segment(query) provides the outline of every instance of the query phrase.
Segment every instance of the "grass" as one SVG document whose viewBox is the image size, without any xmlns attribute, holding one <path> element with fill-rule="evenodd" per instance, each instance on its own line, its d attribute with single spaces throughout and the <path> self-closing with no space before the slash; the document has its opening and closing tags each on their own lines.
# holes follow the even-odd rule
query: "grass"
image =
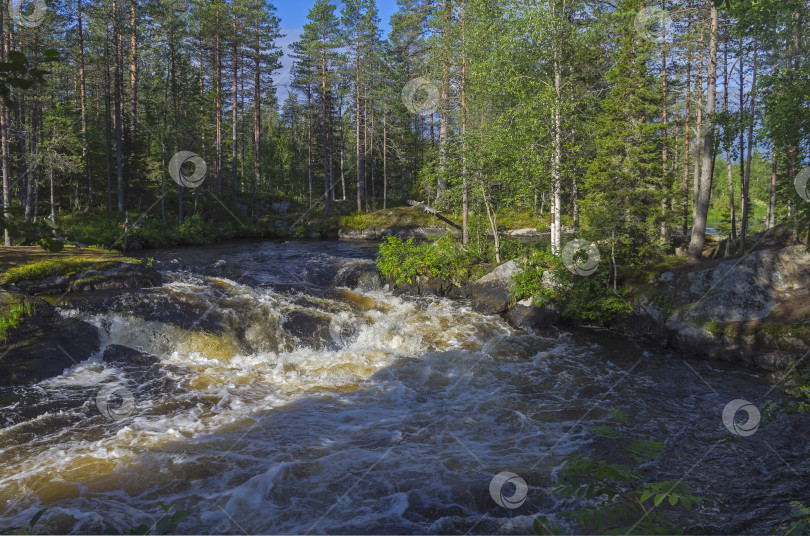
<svg viewBox="0 0 810 536">
<path fill-rule="evenodd" d="M 138 263 L 142 261 L 94 249 L 87 251 L 76 252 L 79 248 L 66 249 L 62 252 L 54 254 L 45 252 L 35 247 L 0 248 L 0 253 L 3 259 L 2 267 L 6 270 L 0 275 L 0 284 L 5 285 L 13 284 L 23 281 L 41 280 L 55 275 L 68 276 L 90 269 L 105 270 L 119 266 L 124 262 Z M 5 249 L 16 250 L 7 258 Z"/>
<path fill-rule="evenodd" d="M 7 313 L 0 316 L 0 341 L 6 342 L 9 330 L 17 327 L 25 318 L 29 317 L 35 313 L 36 307 L 33 303 L 24 300 L 13 307 Z"/>
</svg>

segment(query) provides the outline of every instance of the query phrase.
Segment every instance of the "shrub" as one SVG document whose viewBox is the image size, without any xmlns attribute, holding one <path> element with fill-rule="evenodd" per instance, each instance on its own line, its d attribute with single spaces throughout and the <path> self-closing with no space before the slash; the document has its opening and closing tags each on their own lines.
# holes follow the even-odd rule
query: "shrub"
<svg viewBox="0 0 810 536">
<path fill-rule="evenodd" d="M 565 465 L 560 474 L 554 493 L 566 499 L 581 498 L 593 501 L 587 506 L 569 511 L 564 511 L 560 515 L 574 522 L 590 533 L 597 534 L 671 534 L 665 509 L 679 506 L 688 510 L 705 499 L 693 495 L 681 481 L 654 481 L 647 472 L 649 462 L 660 458 L 665 448 L 663 443 L 646 439 L 625 440 L 626 431 L 621 427 L 627 418 L 623 411 L 615 409 L 610 412 L 615 423 L 591 428 L 604 441 L 614 444 L 612 450 L 623 463 L 613 463 L 603 460 L 594 460 L 574 455 L 564 456 Z M 554 524 L 546 516 L 540 516 L 534 520 L 534 529 L 537 534 L 563 534 L 565 530 Z"/>
<path fill-rule="evenodd" d="M 458 283 L 468 280 L 474 272 L 475 259 L 458 244 L 457 240 L 449 233 L 431 242 L 416 243 L 413 239 L 403 240 L 395 236 L 388 237 L 380 246 L 377 258 L 377 265 L 383 277 L 397 284 L 411 283 L 418 276 L 426 276 L 439 278 Z"/>
</svg>

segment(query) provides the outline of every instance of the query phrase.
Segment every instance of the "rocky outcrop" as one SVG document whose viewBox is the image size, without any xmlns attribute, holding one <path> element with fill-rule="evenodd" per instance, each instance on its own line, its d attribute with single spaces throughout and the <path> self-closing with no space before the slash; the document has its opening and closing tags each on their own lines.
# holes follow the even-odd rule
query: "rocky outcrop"
<svg viewBox="0 0 810 536">
<path fill-rule="evenodd" d="M 90 357 L 92 353 L 99 349 L 99 336 L 97 328 L 88 323 L 76 318 L 63 317 L 55 308 L 43 300 L 14 293 L 0 292 L 0 298 L 6 303 L 25 300 L 33 304 L 34 312 L 17 326 L 9 329 L 6 340 L 0 342 L 0 385 L 11 385 L 31 383 L 59 375 L 73 365 Z"/>
<path fill-rule="evenodd" d="M 443 236 L 449 232 L 457 232 L 452 229 L 444 227 L 392 227 L 384 228 L 370 227 L 362 230 L 342 228 L 338 230 L 338 238 L 342 240 L 381 240 L 386 237 L 391 236 L 396 236 L 402 238 L 432 239 Z"/>
<path fill-rule="evenodd" d="M 161 274 L 156 270 L 145 266 L 139 263 L 125 262 L 118 266 L 103 271 L 92 269 L 68 276 L 58 275 L 39 280 L 23 281 L 9 286 L 10 290 L 20 291 L 32 295 L 51 295 L 92 291 L 125 290 L 156 286 L 161 285 Z"/>
<path fill-rule="evenodd" d="M 657 338 L 672 347 L 688 353 L 732 361 L 740 361 L 766 369 L 772 370 L 784 365 L 791 356 L 800 356 L 807 352 L 810 342 L 810 327 L 808 323 L 810 308 L 810 253 L 803 244 L 779 249 L 766 249 L 752 252 L 740 258 L 710 261 L 704 264 L 688 265 L 658 275 L 636 299 L 631 313 L 624 321 L 625 327 L 632 332 Z"/>
</svg>

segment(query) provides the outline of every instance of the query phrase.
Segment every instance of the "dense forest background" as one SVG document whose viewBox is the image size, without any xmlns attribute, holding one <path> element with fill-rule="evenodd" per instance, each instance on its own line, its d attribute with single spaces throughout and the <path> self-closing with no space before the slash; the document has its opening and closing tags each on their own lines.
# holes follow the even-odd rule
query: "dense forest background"
<svg viewBox="0 0 810 536">
<path fill-rule="evenodd" d="M 810 73 L 808 4 L 799 0 L 664 0 L 660 2 L 571 0 L 399 0 L 386 38 L 373 0 L 315 0 L 299 40 L 291 46 L 290 91 L 279 92 L 272 79 L 281 71 L 281 24 L 271 3 L 261 0 L 29 0 L 2 0 L 0 62 L 25 56 L 28 67 L 47 71 L 45 83 L 16 89 L 0 111 L 4 216 L 30 222 L 96 214 L 119 220 L 128 212 L 172 226 L 222 206 L 242 224 L 255 220 L 269 202 L 287 200 L 302 209 L 369 211 L 415 199 L 462 215 L 465 243 L 469 235 L 468 215 L 478 216 L 498 236 L 498 220 L 508 213 L 529 212 L 551 229 L 551 247 L 559 247 L 565 232 L 587 229 L 593 236 L 626 236 L 638 243 L 675 244 L 691 234 L 690 253 L 699 253 L 707 225 L 733 238 L 785 222 L 799 239 L 806 233 L 810 212 L 806 184 L 810 152 Z M 170 177 L 170 160 L 181 150 L 198 154 L 208 171 L 199 188 L 185 188 Z"/>
</svg>

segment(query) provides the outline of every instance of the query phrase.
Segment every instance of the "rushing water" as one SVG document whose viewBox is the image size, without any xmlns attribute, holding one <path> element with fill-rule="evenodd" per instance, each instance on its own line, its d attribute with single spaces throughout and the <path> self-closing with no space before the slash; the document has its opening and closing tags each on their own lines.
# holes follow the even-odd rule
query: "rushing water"
<svg viewBox="0 0 810 536">
<path fill-rule="evenodd" d="M 601 330 L 553 330 L 532 334 L 515 331 L 499 318 L 479 315 L 467 303 L 435 298 L 398 297 L 385 290 L 337 290 L 343 271 L 373 261 L 374 245 L 321 242 L 248 242 L 152 253 L 166 280 L 163 287 L 65 305 L 62 313 L 78 315 L 98 326 L 104 344 L 120 344 L 158 356 L 159 363 L 105 363 L 100 352 L 54 379 L 0 392 L 0 527 L 25 524 L 39 508 L 48 507 L 38 531 L 98 533 L 112 526 L 124 530 L 160 517 L 160 503 L 193 513 L 177 530 L 190 533 L 529 533 L 536 514 L 550 515 L 581 503 L 560 501 L 552 492 L 563 454 L 610 457 L 591 427 L 609 422 L 611 407 L 625 410 L 633 435 L 666 443 L 664 458 L 646 468 L 657 480 L 681 479 L 706 501 L 691 512 L 673 516 L 676 526 L 693 533 L 764 533 L 789 513 L 789 501 L 808 498 L 807 418 L 790 416 L 743 439 L 729 434 L 720 418 L 726 403 L 739 397 L 756 403 L 779 396 L 762 374 L 721 364 L 683 358 L 665 350 Z M 494 475 L 503 471 L 517 473 L 529 486 L 526 502 L 515 510 L 496 505 L 488 489 Z M 95 397 L 103 387 L 126 388 L 135 398 L 131 414 L 117 421 L 100 413 Z"/>
</svg>

